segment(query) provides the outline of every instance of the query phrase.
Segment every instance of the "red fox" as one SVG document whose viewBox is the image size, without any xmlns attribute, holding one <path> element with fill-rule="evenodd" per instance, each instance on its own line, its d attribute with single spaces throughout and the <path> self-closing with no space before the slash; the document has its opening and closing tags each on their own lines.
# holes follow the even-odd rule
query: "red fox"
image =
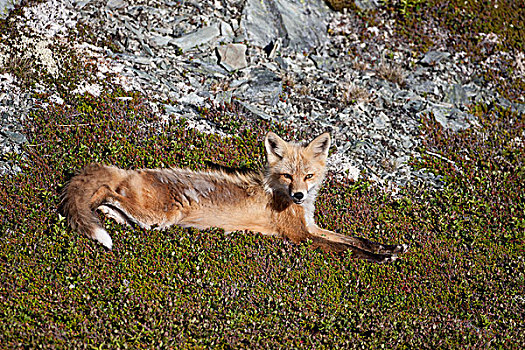
<svg viewBox="0 0 525 350">
<path fill-rule="evenodd" d="M 314 221 L 314 204 L 326 172 L 326 162 L 331 141 L 328 133 L 322 134 L 306 145 L 285 141 L 273 132 L 268 132 L 264 141 L 267 158 L 267 166 L 260 171 L 240 172 L 228 172 L 224 170 L 195 171 L 177 168 L 132 170 L 125 170 L 112 166 L 93 164 L 87 166 L 69 181 L 63 191 L 62 210 L 73 228 L 99 242 L 111 251 L 113 244 L 112 239 L 102 225 L 97 214 L 97 210 L 121 224 L 137 225 L 144 228 L 166 228 L 172 225 L 202 229 L 213 227 L 223 228 L 226 232 L 237 231 L 252 231 L 284 238 L 296 244 L 310 239 L 313 246 L 328 251 L 341 252 L 350 249 L 355 257 L 376 262 L 392 261 L 407 250 L 407 245 L 384 245 L 361 238 L 347 236 L 319 228 Z"/>
</svg>

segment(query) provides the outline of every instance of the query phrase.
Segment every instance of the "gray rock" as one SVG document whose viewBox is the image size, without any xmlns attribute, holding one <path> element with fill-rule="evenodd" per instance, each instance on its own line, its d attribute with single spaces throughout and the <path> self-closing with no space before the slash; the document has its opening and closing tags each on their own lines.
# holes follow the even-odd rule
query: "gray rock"
<svg viewBox="0 0 525 350">
<path fill-rule="evenodd" d="M 280 68 L 284 70 L 288 70 L 288 64 L 284 61 L 282 57 L 278 56 L 276 57 L 275 57 L 274 61 L 278 64 Z"/>
<path fill-rule="evenodd" d="M 241 27 L 249 41 L 253 45 L 261 47 L 265 47 L 272 44 L 279 38 L 283 38 L 287 36 L 287 32 L 283 27 L 282 18 L 275 5 L 275 1 L 271 0 L 266 2 L 255 0 L 247 0 L 243 12 L 243 17 L 241 21 Z"/>
<path fill-rule="evenodd" d="M 216 94 L 213 100 L 218 104 L 220 105 L 227 104 L 231 104 L 233 95 L 232 91 L 221 91 Z"/>
<path fill-rule="evenodd" d="M 210 26 L 197 30 L 197 31 L 172 40 L 171 43 L 176 45 L 184 51 L 186 51 L 197 46 L 208 43 L 218 37 L 219 37 L 220 33 L 219 26 L 216 24 Z"/>
<path fill-rule="evenodd" d="M 425 56 L 421 59 L 420 63 L 423 65 L 428 66 L 433 66 L 435 65 L 444 59 L 449 57 L 451 53 L 435 51 L 430 51 L 425 54 Z"/>
<path fill-rule="evenodd" d="M 414 144 L 413 144 L 410 137 L 405 135 L 401 135 L 402 143 L 403 148 L 408 149 L 412 148 Z"/>
<path fill-rule="evenodd" d="M 376 128 L 380 130 L 383 129 L 385 129 L 388 125 L 390 120 L 389 119 L 382 111 L 379 115 L 373 118 L 373 123 Z"/>
<path fill-rule="evenodd" d="M 236 43 L 243 43 L 247 40 L 245 34 L 241 33 L 242 34 L 237 35 L 233 38 L 233 42 Z"/>
<path fill-rule="evenodd" d="M 149 56 L 154 57 L 155 55 L 149 46 L 141 38 L 141 47 L 143 48 L 144 52 L 146 52 Z"/>
<path fill-rule="evenodd" d="M 150 38 L 151 42 L 152 42 L 158 47 L 163 47 L 169 44 L 173 39 L 171 36 L 153 35 Z"/>
<path fill-rule="evenodd" d="M 455 84 L 451 86 L 451 87 L 448 91 L 445 100 L 445 102 L 449 103 L 453 105 L 457 108 L 459 108 L 463 106 L 468 104 L 470 100 L 469 96 L 467 96 L 467 92 L 463 87 L 463 86 L 459 84 Z"/>
<path fill-rule="evenodd" d="M 0 19 L 6 18 L 9 12 L 9 11 L 13 10 L 15 6 L 21 3 L 21 0 L 0 0 Z"/>
<path fill-rule="evenodd" d="M 243 12 L 243 16 L 241 22 L 241 26 L 251 44 L 263 48 L 269 46 L 273 46 L 277 39 L 281 37 L 284 46 L 288 46 L 299 51 L 306 50 L 308 51 L 323 45 L 326 41 L 326 24 L 325 19 L 329 10 L 326 4 L 320 0 L 299 1 L 285 0 L 247 0 Z"/>
<path fill-rule="evenodd" d="M 417 113 L 423 110 L 425 107 L 427 103 L 424 100 L 420 99 L 412 99 L 414 100 L 409 100 L 403 107 L 407 110 L 413 113 Z"/>
<path fill-rule="evenodd" d="M 518 102 L 513 102 L 505 98 L 501 97 L 500 97 L 496 100 L 496 104 L 504 108 L 509 109 L 514 112 L 521 114 L 525 114 L 525 104 L 517 103 Z"/>
<path fill-rule="evenodd" d="M 505 98 L 501 97 L 497 99 L 497 104 L 502 107 L 505 108 L 509 109 L 512 108 L 512 102 Z"/>
<path fill-rule="evenodd" d="M 380 5 L 380 1 L 378 0 L 354 0 L 355 4 L 359 9 L 364 10 L 370 10 L 377 9 Z"/>
<path fill-rule="evenodd" d="M 464 89 L 466 96 L 470 99 L 468 100 L 473 100 L 480 92 L 480 87 L 474 83 L 470 83 L 468 84 L 462 86 L 462 88 Z"/>
<path fill-rule="evenodd" d="M 521 103 L 513 103 L 512 108 L 512 110 L 520 114 L 525 114 L 525 104 Z"/>
<path fill-rule="evenodd" d="M 418 95 L 411 91 L 404 90 L 400 90 L 394 94 L 393 99 L 397 102 L 403 104 L 403 109 L 416 113 L 424 109 L 426 102 Z"/>
<path fill-rule="evenodd" d="M 200 96 L 198 93 L 191 93 L 191 94 L 184 96 L 178 100 L 180 101 L 178 102 L 194 106 L 203 106 L 205 102 L 205 98 Z"/>
<path fill-rule="evenodd" d="M 224 68 L 216 64 L 216 62 L 209 62 L 202 60 L 198 59 L 194 59 L 189 66 L 185 67 L 193 72 L 208 75 L 217 78 L 221 79 L 225 79 L 228 73 Z"/>
<path fill-rule="evenodd" d="M 435 120 L 441 124 L 443 128 L 449 129 L 455 132 L 457 132 L 468 128 L 472 125 L 478 125 L 476 118 L 472 115 L 461 111 L 456 108 L 452 108 L 441 106 L 435 105 L 430 108 L 420 113 L 428 114 L 429 112 L 434 116 Z"/>
<path fill-rule="evenodd" d="M 424 81 L 419 83 L 417 82 L 408 85 L 408 87 L 416 92 L 416 93 L 421 94 L 430 94 L 439 95 L 439 90 L 437 86 L 434 82 L 430 81 Z"/>
<path fill-rule="evenodd" d="M 17 165 L 13 165 L 12 163 L 8 162 L 0 161 L 0 176 L 3 176 L 14 175 L 21 172 L 22 171 L 20 167 Z"/>
<path fill-rule="evenodd" d="M 274 120 L 275 122 L 275 118 L 274 118 L 268 114 L 262 111 L 256 107 L 247 103 L 241 101 L 237 101 L 237 103 L 238 103 L 256 116 L 262 119 L 267 120 Z"/>
<path fill-rule="evenodd" d="M 79 1 L 74 1 L 72 2 L 76 9 L 82 9 L 87 5 L 93 1 L 94 0 L 83 0 Z"/>
<path fill-rule="evenodd" d="M 0 131 L 0 134 L 5 137 L 10 141 L 16 144 L 21 145 L 27 142 L 27 140 L 26 136 L 20 133 L 6 130 L 4 131 Z"/>
<path fill-rule="evenodd" d="M 223 21 L 220 21 L 220 32 L 225 41 L 230 42 L 234 40 L 235 36 L 235 34 L 230 24 L 227 23 Z"/>
<path fill-rule="evenodd" d="M 250 79 L 248 83 L 242 86 L 243 91 L 240 91 L 242 99 L 271 106 L 275 105 L 282 91 L 282 80 L 276 73 L 264 68 L 255 68 L 250 73 Z"/>
<path fill-rule="evenodd" d="M 217 47 L 217 51 L 219 58 L 219 62 L 226 70 L 230 71 L 242 69 L 247 67 L 248 65 L 246 58 L 246 52 L 247 48 L 246 45 L 240 44 L 228 44 Z"/>
<path fill-rule="evenodd" d="M 154 75 L 139 69 L 130 68 L 130 71 L 134 72 L 137 76 L 148 81 L 152 82 L 156 84 L 160 83 L 160 80 Z"/>
<path fill-rule="evenodd" d="M 119 9 L 126 7 L 128 5 L 126 1 L 122 0 L 108 0 L 106 6 L 112 10 Z"/>
<path fill-rule="evenodd" d="M 325 56 L 321 56 L 312 54 L 309 57 L 314 63 L 317 69 L 323 70 L 326 71 L 333 71 L 335 66 L 335 62 L 333 58 Z"/>
</svg>

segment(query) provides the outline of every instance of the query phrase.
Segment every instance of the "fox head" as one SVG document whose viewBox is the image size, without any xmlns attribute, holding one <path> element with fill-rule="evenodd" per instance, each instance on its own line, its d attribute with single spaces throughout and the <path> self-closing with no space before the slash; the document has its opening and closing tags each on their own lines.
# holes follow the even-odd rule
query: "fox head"
<svg viewBox="0 0 525 350">
<path fill-rule="evenodd" d="M 286 194 L 295 204 L 301 204 L 306 201 L 310 201 L 315 200 L 320 185 L 324 178 L 326 170 L 326 161 L 330 145 L 330 136 L 327 132 L 319 136 L 306 146 L 299 144 L 285 141 L 273 132 L 269 132 L 265 138 L 265 147 L 267 155 L 267 163 L 265 178 L 265 185 L 268 190 L 273 192 L 277 191 Z"/>
</svg>

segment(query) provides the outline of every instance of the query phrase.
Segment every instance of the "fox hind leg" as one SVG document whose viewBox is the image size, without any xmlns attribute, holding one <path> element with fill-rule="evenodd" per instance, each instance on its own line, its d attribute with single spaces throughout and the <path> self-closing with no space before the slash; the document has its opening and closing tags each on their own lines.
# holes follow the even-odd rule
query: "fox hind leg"
<svg viewBox="0 0 525 350">
<path fill-rule="evenodd" d="M 121 212 L 116 209 L 104 204 L 101 205 L 96 209 L 100 211 L 106 216 L 114 220 L 119 224 L 123 224 L 130 225 L 130 223 L 127 217 Z"/>
<path fill-rule="evenodd" d="M 112 190 L 108 185 L 102 185 L 93 196 L 91 205 L 93 210 L 99 209 L 104 214 L 121 224 L 136 225 L 140 227 L 148 229 L 158 221 L 152 215 L 148 215 L 149 211 L 145 209 L 136 201 L 129 198 L 128 195 L 122 195 Z"/>
</svg>

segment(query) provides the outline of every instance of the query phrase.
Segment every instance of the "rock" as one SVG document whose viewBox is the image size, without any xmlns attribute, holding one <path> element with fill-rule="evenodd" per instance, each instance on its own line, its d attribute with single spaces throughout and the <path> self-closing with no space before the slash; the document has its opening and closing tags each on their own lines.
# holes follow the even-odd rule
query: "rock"
<svg viewBox="0 0 525 350">
<path fill-rule="evenodd" d="M 409 88 L 413 90 L 417 93 L 422 95 L 426 94 L 430 94 L 439 95 L 439 90 L 437 86 L 434 82 L 430 81 L 424 81 L 420 83 L 417 82 L 412 84 L 407 85 Z"/>
<path fill-rule="evenodd" d="M 243 44 L 228 44 L 217 47 L 217 51 L 219 58 L 219 64 L 229 71 L 237 70 L 242 69 L 247 67 L 248 65 L 246 58 L 246 53 L 247 47 Z"/>
<path fill-rule="evenodd" d="M 14 132 L 6 130 L 4 131 L 0 131 L 0 134 L 5 137 L 11 142 L 12 142 L 19 145 L 26 144 L 27 140 L 26 136 L 18 132 Z"/>
<path fill-rule="evenodd" d="M 218 104 L 218 105 L 231 104 L 233 95 L 232 91 L 221 91 L 217 93 L 216 94 L 214 98 L 213 97 L 214 102 Z"/>
<path fill-rule="evenodd" d="M 246 109 L 252 113 L 256 116 L 262 119 L 267 120 L 275 120 L 275 118 L 274 118 L 268 114 L 262 111 L 256 107 L 244 102 L 240 101 L 235 101 L 238 103 Z"/>
<path fill-rule="evenodd" d="M 275 42 L 276 38 L 283 38 L 287 36 L 286 30 L 283 27 L 281 15 L 276 8 L 274 0 L 270 0 L 266 2 L 255 0 L 247 0 L 243 12 L 243 17 L 241 21 L 241 27 L 245 33 L 246 36 L 251 44 L 263 48 Z"/>
<path fill-rule="evenodd" d="M 418 95 L 411 91 L 402 90 L 394 94 L 393 99 L 397 102 L 402 103 L 405 110 L 416 113 L 424 109 L 426 102 Z"/>
<path fill-rule="evenodd" d="M 361 10 L 372 10 L 377 9 L 380 5 L 380 1 L 378 0 L 355 0 L 355 5 Z"/>
<path fill-rule="evenodd" d="M 247 0 L 244 8 L 241 22 L 241 26 L 251 44 L 263 48 L 269 45 L 273 45 L 278 38 L 282 38 L 284 46 L 288 46 L 298 51 L 308 51 L 321 46 L 326 42 L 326 24 L 325 19 L 329 10 L 322 0 L 314 0 L 301 2 L 289 0 Z"/>
<path fill-rule="evenodd" d="M 245 34 L 241 33 L 242 34 L 237 35 L 233 38 L 233 42 L 236 43 L 242 43 L 246 42 L 247 39 L 246 38 Z"/>
<path fill-rule="evenodd" d="M 288 71 L 288 66 L 287 64 L 282 57 L 278 56 L 279 57 L 275 57 L 274 61 L 278 64 L 280 68 L 286 71 L 287 69 Z"/>
<path fill-rule="evenodd" d="M 448 91 L 446 96 L 445 101 L 453 105 L 457 108 L 461 108 L 463 106 L 468 104 L 470 100 L 469 96 L 467 96 L 467 92 L 463 87 L 463 86 L 459 84 L 455 84 L 451 86 L 451 87 Z"/>
<path fill-rule="evenodd" d="M 413 113 L 417 113 L 421 111 L 425 108 L 426 104 L 426 103 L 424 100 L 420 99 L 412 99 L 414 100 L 409 100 L 403 107 L 407 110 Z"/>
<path fill-rule="evenodd" d="M 0 176 L 2 176 L 13 175 L 21 172 L 22 171 L 20 167 L 18 165 L 14 165 L 9 162 L 0 161 Z"/>
<path fill-rule="evenodd" d="M 106 6 L 112 10 L 119 9 L 126 7 L 128 5 L 126 1 L 122 0 L 108 0 Z"/>
<path fill-rule="evenodd" d="M 388 125 L 390 120 L 389 119 L 382 111 L 379 115 L 373 118 L 373 123 L 376 128 L 380 130 L 386 128 Z"/>
<path fill-rule="evenodd" d="M 21 3 L 21 0 L 0 0 L 0 19 L 2 19 L 6 18 L 9 12 L 15 8 L 15 6 Z"/>
<path fill-rule="evenodd" d="M 501 97 L 497 99 L 497 104 L 502 107 L 507 109 L 511 109 L 512 107 L 512 102 L 505 98 Z"/>
<path fill-rule="evenodd" d="M 495 103 L 501 107 L 508 109 L 509 109 L 514 112 L 521 114 L 525 114 L 525 104 L 520 103 L 516 102 L 513 102 L 505 98 L 501 97 L 500 97 L 496 99 Z"/>
<path fill-rule="evenodd" d="M 405 135 L 401 135 L 402 143 L 403 148 L 408 149 L 412 148 L 413 146 L 413 142 L 412 142 L 410 137 Z"/>
<path fill-rule="evenodd" d="M 323 70 L 326 71 L 333 71 L 335 67 L 335 62 L 333 58 L 326 56 L 321 56 L 312 54 L 309 57 L 314 63 L 317 69 Z"/>
<path fill-rule="evenodd" d="M 174 39 L 170 36 L 154 35 L 153 34 L 150 38 L 151 41 L 158 47 L 162 47 L 167 45 Z"/>
<path fill-rule="evenodd" d="M 76 9 L 82 9 L 87 5 L 93 1 L 94 0 L 83 0 L 79 1 L 72 1 L 72 2 Z"/>
<path fill-rule="evenodd" d="M 250 73 L 250 79 L 247 84 L 242 86 L 241 97 L 246 100 L 271 106 L 275 105 L 282 91 L 282 80 L 277 74 L 265 68 L 253 68 Z"/>
<path fill-rule="evenodd" d="M 220 33 L 226 42 L 231 42 L 234 40 L 235 36 L 235 34 L 230 24 L 227 23 L 223 21 L 220 21 Z"/>
<path fill-rule="evenodd" d="M 441 124 L 443 128 L 449 129 L 455 132 L 457 132 L 468 128 L 472 125 L 478 125 L 476 118 L 472 115 L 461 111 L 456 108 L 452 108 L 441 106 L 435 105 L 431 107 L 431 108 L 417 114 L 423 113 L 428 114 L 429 112 L 434 116 L 435 120 Z"/>
<path fill-rule="evenodd" d="M 171 42 L 177 46 L 183 50 L 181 51 L 186 51 L 197 46 L 208 43 L 218 37 L 219 37 L 220 33 L 219 26 L 216 24 L 200 29 L 194 32 L 172 40 Z"/>
<path fill-rule="evenodd" d="M 513 111 L 523 115 L 524 113 L 525 115 L 525 104 L 521 103 L 513 103 L 511 108 L 512 108 Z"/>
<path fill-rule="evenodd" d="M 204 105 L 205 101 L 205 98 L 200 96 L 198 93 L 191 93 L 191 94 L 184 96 L 178 100 L 180 101 L 178 102 L 194 106 L 200 106 Z"/>
<path fill-rule="evenodd" d="M 425 66 L 433 66 L 435 65 L 444 59 L 449 57 L 451 53 L 435 51 L 430 51 L 425 54 L 425 56 L 420 60 L 420 64 L 424 65 Z"/>
<path fill-rule="evenodd" d="M 202 60 L 198 59 L 194 59 L 191 63 L 192 64 L 186 67 L 186 68 L 194 72 L 210 76 L 221 79 L 225 79 L 229 72 L 227 71 L 216 63 L 216 59 L 214 62 L 209 62 Z"/>
</svg>

